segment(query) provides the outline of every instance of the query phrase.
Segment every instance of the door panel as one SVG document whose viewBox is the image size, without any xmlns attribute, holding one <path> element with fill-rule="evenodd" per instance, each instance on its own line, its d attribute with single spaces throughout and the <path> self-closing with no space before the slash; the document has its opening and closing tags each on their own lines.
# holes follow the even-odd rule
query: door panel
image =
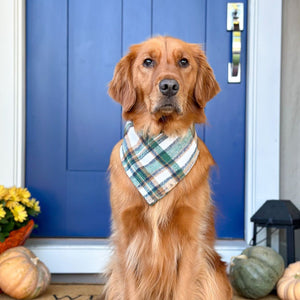
<svg viewBox="0 0 300 300">
<path fill-rule="evenodd" d="M 138 43 L 153 35 L 171 35 L 193 43 L 200 43 L 205 50 L 222 89 L 221 93 L 207 105 L 208 126 L 197 126 L 198 135 L 204 140 L 216 160 L 218 166 L 212 173 L 213 180 L 214 199 L 217 205 L 217 229 L 219 237 L 242 238 L 244 229 L 244 158 L 245 124 L 245 68 L 246 30 L 243 31 L 242 84 L 227 84 L 227 64 L 230 60 L 231 34 L 226 31 L 226 2 L 222 0 L 134 0 L 130 1 L 68 0 L 27 0 L 27 103 L 26 184 L 32 193 L 41 203 L 42 213 L 38 219 L 39 228 L 34 235 L 49 237 L 57 236 L 66 237 L 107 237 L 109 233 L 109 223 L 110 215 L 108 177 L 107 170 L 112 147 L 122 136 L 121 107 L 107 96 L 107 86 L 113 75 L 114 66 L 131 44 Z"/>
<path fill-rule="evenodd" d="M 247 19 L 244 20 L 245 29 L 242 33 L 242 39 L 241 72 L 241 84 L 231 84 L 227 82 L 227 65 L 231 60 L 231 32 L 226 31 L 225 25 L 227 21 L 226 17 L 227 1 L 215 0 L 213 1 L 207 1 L 207 20 L 208 24 L 216 24 L 213 26 L 207 26 L 206 51 L 209 61 L 214 71 L 221 88 L 221 92 L 211 101 L 207 105 L 206 112 L 208 123 L 205 127 L 205 142 L 212 154 L 215 160 L 217 165 L 212 171 L 212 178 L 211 182 L 213 190 L 215 193 L 214 198 L 217 204 L 216 221 L 218 235 L 224 238 L 241 238 L 244 234 L 244 192 L 245 170 L 244 166 L 245 150 L 245 114 L 246 50 L 246 31 Z M 245 12 L 244 16 L 247 16 L 247 6 L 245 2 Z"/>
<path fill-rule="evenodd" d="M 66 219 L 67 204 L 66 200 L 66 140 L 67 88 L 66 84 L 67 64 L 66 50 L 67 46 L 67 29 L 66 25 L 67 1 L 56 0 L 54 1 L 27 1 L 27 35 L 26 50 L 27 54 L 26 73 L 27 82 L 26 87 L 26 177 L 26 185 L 34 196 L 40 201 L 42 213 L 37 219 L 39 227 L 35 232 L 44 236 L 58 235 L 65 235 L 64 226 Z"/>
<path fill-rule="evenodd" d="M 108 1 L 88 0 L 83 4 L 82 0 L 73 0 L 69 2 L 68 27 L 68 169 L 84 171 L 90 170 L 106 172 L 109 161 L 109 155 L 113 146 L 120 137 L 120 107 L 111 101 L 107 93 L 107 87 L 113 73 L 114 67 L 121 55 L 121 4 L 120 0 Z M 107 136 L 116 137 L 107 139 Z"/>
</svg>

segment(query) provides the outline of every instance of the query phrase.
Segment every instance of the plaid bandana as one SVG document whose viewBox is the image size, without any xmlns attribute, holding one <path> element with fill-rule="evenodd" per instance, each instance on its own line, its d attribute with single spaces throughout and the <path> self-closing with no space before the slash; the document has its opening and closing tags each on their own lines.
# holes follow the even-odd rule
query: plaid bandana
<svg viewBox="0 0 300 300">
<path fill-rule="evenodd" d="M 189 129 L 186 135 L 182 137 L 168 137 L 162 133 L 153 137 L 144 137 L 137 134 L 134 129 L 132 122 L 127 122 L 125 128 L 125 134 L 122 145 L 120 149 L 120 156 L 124 169 L 134 185 L 145 199 L 149 205 L 152 205 L 162 198 L 169 192 L 189 173 L 197 159 L 199 152 L 197 145 L 197 135 L 194 129 Z"/>
</svg>

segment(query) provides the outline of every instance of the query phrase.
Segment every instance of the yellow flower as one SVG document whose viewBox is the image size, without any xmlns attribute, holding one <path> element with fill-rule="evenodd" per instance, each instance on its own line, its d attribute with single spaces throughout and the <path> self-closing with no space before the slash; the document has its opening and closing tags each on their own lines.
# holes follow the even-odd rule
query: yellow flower
<svg viewBox="0 0 300 300">
<path fill-rule="evenodd" d="M 18 204 L 13 207 L 12 212 L 14 216 L 14 220 L 17 222 L 21 222 L 21 223 L 27 219 L 28 215 L 25 209 L 22 205 Z"/>
<path fill-rule="evenodd" d="M 0 200 L 3 199 L 5 198 L 3 197 L 5 197 L 7 193 L 7 189 L 2 185 L 0 185 Z"/>
<path fill-rule="evenodd" d="M 18 193 L 18 189 L 15 187 L 11 187 L 13 188 L 9 188 L 8 191 L 8 192 L 4 198 L 6 200 L 16 201 L 16 202 L 20 201 L 20 199 Z"/>
<path fill-rule="evenodd" d="M 36 212 L 40 212 L 41 211 L 40 208 L 39 201 L 35 201 L 37 200 L 33 198 L 30 200 L 30 205 L 27 206 L 30 207 Z"/>
<path fill-rule="evenodd" d="M 0 204 L 0 219 L 4 218 L 6 214 L 6 210 L 5 212 L 4 208 L 2 204 Z"/>
<path fill-rule="evenodd" d="M 30 192 L 26 189 L 28 188 L 17 188 L 17 192 L 16 190 L 17 196 L 20 202 L 26 206 L 28 206 L 29 208 L 30 199 L 29 199 L 31 196 Z"/>
<path fill-rule="evenodd" d="M 22 199 L 29 199 L 31 196 L 30 192 L 26 189 L 28 188 L 18 188 L 17 192 L 18 192 L 19 197 Z"/>
<path fill-rule="evenodd" d="M 7 207 L 12 211 L 15 206 L 18 205 L 18 202 L 14 201 L 7 201 L 5 206 Z"/>
<path fill-rule="evenodd" d="M 30 205 L 30 199 L 26 198 L 21 198 L 20 201 L 21 203 L 28 207 L 32 207 Z"/>
</svg>

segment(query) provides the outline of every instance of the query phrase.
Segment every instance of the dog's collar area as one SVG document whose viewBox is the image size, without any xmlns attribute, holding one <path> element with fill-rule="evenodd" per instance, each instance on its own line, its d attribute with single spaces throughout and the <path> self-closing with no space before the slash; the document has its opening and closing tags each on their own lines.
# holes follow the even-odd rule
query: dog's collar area
<svg viewBox="0 0 300 300">
<path fill-rule="evenodd" d="M 197 143 L 197 135 L 194 129 L 189 129 L 185 135 L 181 137 L 170 137 L 162 133 L 156 136 L 144 136 L 137 133 L 134 128 L 133 123 L 130 121 L 126 123 L 123 142 L 120 149 L 120 157 L 126 173 L 132 182 L 149 205 L 153 205 L 168 193 L 188 174 L 194 165 L 199 154 Z"/>
</svg>

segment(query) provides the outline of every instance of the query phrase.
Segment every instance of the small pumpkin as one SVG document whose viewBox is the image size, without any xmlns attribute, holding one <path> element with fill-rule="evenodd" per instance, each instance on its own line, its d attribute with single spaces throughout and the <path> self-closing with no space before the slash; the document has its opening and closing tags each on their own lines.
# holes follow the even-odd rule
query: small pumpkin
<svg viewBox="0 0 300 300">
<path fill-rule="evenodd" d="M 253 246 L 244 250 L 241 255 L 233 258 L 230 267 L 230 279 L 233 287 L 240 295 L 247 298 L 256 299 L 266 296 L 273 290 L 278 280 L 282 276 L 284 269 L 284 260 L 279 254 L 269 247 L 257 246 Z"/>
<path fill-rule="evenodd" d="M 277 293 L 278 297 L 282 300 L 300 300 L 300 261 L 299 261 L 289 265 L 284 272 L 283 276 L 280 279 L 277 284 Z"/>
<path fill-rule="evenodd" d="M 0 255 L 0 288 L 8 295 L 16 299 L 32 299 L 38 296 L 45 291 L 50 282 L 50 273 L 47 267 L 34 254 L 34 253 L 25 247 L 19 246 L 7 250 Z"/>
</svg>

